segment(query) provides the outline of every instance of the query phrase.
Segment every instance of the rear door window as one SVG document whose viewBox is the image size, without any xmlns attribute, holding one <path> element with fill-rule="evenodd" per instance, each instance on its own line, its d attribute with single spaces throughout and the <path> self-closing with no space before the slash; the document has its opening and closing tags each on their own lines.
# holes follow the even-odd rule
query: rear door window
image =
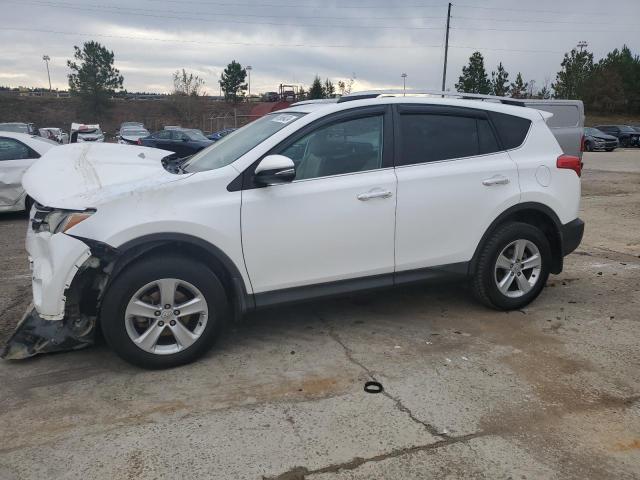
<svg viewBox="0 0 640 480">
<path fill-rule="evenodd" d="M 400 156 L 396 165 L 408 165 L 475 156 L 499 151 L 500 149 L 490 124 L 486 118 L 478 117 L 423 113 L 408 113 L 399 115 L 400 145 Z"/>
</svg>

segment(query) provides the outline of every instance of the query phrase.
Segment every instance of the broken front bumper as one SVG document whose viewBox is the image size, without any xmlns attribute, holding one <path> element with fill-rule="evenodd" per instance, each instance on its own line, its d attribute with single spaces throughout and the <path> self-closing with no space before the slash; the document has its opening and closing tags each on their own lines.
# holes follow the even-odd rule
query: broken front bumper
<svg viewBox="0 0 640 480">
<path fill-rule="evenodd" d="M 24 359 L 40 353 L 46 353 L 84 348 L 93 344 L 95 335 L 95 318 L 85 316 L 72 320 L 64 318 L 60 320 L 45 320 L 38 313 L 35 308 L 30 307 L 18 325 L 14 333 L 9 340 L 0 355 L 3 359 Z"/>
<path fill-rule="evenodd" d="M 42 318 L 48 320 L 61 320 L 64 316 L 66 299 L 65 292 L 69 287 L 79 269 L 91 255 L 89 246 L 81 241 L 63 233 L 52 234 L 47 232 L 35 233 L 32 228 L 28 228 L 26 239 L 26 248 L 29 259 L 32 279 L 33 301 L 35 309 Z"/>
<path fill-rule="evenodd" d="M 29 227 L 26 243 L 32 275 L 33 303 L 19 323 L 14 333 L 0 354 L 0 357 L 8 359 L 20 359 L 43 353 L 84 348 L 94 343 L 94 339 L 100 288 L 104 286 L 104 268 L 115 251 L 106 245 L 87 239 L 86 242 L 65 234 L 36 233 Z"/>
</svg>

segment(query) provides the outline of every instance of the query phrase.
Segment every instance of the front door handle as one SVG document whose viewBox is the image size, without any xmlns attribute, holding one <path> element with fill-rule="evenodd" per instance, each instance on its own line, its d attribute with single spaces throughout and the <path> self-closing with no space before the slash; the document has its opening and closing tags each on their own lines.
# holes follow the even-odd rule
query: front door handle
<svg viewBox="0 0 640 480">
<path fill-rule="evenodd" d="M 509 183 L 510 181 L 507 177 L 500 175 L 494 175 L 493 177 L 486 179 L 482 181 L 482 184 L 486 186 L 501 185 L 505 185 Z"/>
<path fill-rule="evenodd" d="M 368 192 L 359 194 L 357 195 L 357 199 L 361 201 L 367 201 L 371 199 L 378 198 L 389 198 L 392 196 L 392 192 L 387 190 L 375 189 Z"/>
</svg>

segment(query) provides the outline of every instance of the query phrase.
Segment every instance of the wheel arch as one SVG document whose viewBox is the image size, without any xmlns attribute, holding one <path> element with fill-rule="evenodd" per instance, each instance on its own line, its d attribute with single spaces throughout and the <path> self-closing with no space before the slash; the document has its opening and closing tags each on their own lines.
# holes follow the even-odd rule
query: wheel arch
<svg viewBox="0 0 640 480">
<path fill-rule="evenodd" d="M 213 244 L 194 236 L 177 232 L 175 233 L 161 233 L 146 235 L 130 240 L 117 247 L 118 254 L 114 262 L 110 276 L 109 284 L 105 287 L 105 292 L 110 285 L 127 266 L 134 262 L 152 255 L 162 254 L 163 252 L 184 255 L 203 263 L 218 276 L 226 291 L 230 305 L 233 305 L 234 312 L 237 318 L 248 310 L 254 308 L 253 301 L 253 296 L 248 294 L 243 277 L 239 269 L 227 254 Z"/>
<path fill-rule="evenodd" d="M 487 241 L 497 228 L 506 223 L 515 221 L 530 224 L 540 229 L 545 235 L 549 241 L 553 255 L 551 273 L 557 274 L 561 272 L 563 267 L 562 238 L 561 227 L 562 225 L 556 213 L 549 207 L 543 204 L 535 202 L 524 202 L 513 206 L 501 213 L 490 225 L 486 230 L 477 246 L 469 266 L 469 275 L 475 274 L 479 255 Z"/>
</svg>

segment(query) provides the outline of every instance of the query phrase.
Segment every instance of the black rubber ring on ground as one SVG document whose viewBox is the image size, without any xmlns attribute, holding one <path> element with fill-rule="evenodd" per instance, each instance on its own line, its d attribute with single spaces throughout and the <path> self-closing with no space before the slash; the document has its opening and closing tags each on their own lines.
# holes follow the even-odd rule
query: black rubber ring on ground
<svg viewBox="0 0 640 480">
<path fill-rule="evenodd" d="M 380 393 L 383 391 L 383 387 L 381 383 L 374 381 L 367 381 L 364 386 L 364 391 L 368 393 L 375 394 Z"/>
</svg>

